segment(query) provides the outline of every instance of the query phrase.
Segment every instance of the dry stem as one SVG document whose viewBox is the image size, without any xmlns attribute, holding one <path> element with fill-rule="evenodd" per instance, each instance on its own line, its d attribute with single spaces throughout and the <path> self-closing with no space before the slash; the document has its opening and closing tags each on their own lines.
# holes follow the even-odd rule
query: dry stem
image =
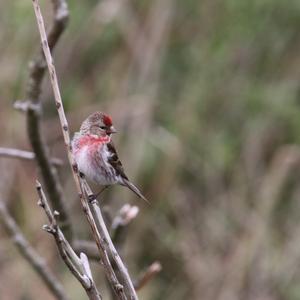
<svg viewBox="0 0 300 300">
<path fill-rule="evenodd" d="M 61 284 L 52 272 L 48 267 L 44 258 L 39 255 L 26 239 L 18 226 L 7 210 L 3 201 L 0 201 L 0 220 L 3 224 L 7 232 L 11 237 L 16 245 L 20 253 L 29 263 L 33 268 L 39 275 L 49 289 L 57 299 L 62 300 L 67 300 L 68 298 Z"/>
<path fill-rule="evenodd" d="M 38 181 L 36 187 L 39 198 L 39 204 L 44 210 L 48 218 L 50 225 L 45 225 L 43 227 L 46 231 L 54 236 L 59 252 L 62 258 L 69 269 L 81 284 L 85 290 L 90 300 L 102 300 L 101 296 L 97 289 L 93 280 L 88 260 L 85 254 L 81 253 L 79 258 L 76 254 L 68 242 L 65 238 L 62 232 L 57 223 L 56 218 L 59 214 L 57 211 L 52 212 L 42 188 Z"/>
<path fill-rule="evenodd" d="M 100 235 L 107 232 L 106 226 L 103 221 L 100 209 L 98 209 L 98 213 L 94 216 L 101 218 L 97 223 L 101 226 L 97 226 L 88 204 L 88 200 L 83 192 L 78 171 L 77 165 L 72 154 L 69 132 L 69 129 L 66 117 L 64 111 L 57 78 L 56 73 L 48 43 L 44 25 L 43 18 L 41 14 L 40 7 L 37 0 L 32 0 L 36 16 L 42 44 L 50 75 L 51 82 L 55 98 L 55 102 L 59 117 L 65 143 L 67 150 L 69 161 L 72 167 L 72 171 L 77 190 L 79 194 L 82 206 L 92 230 L 95 240 L 97 244 L 107 277 L 113 289 L 120 299 L 127 299 L 123 287 L 119 282 L 116 276 L 109 260 L 106 248 L 106 243 L 112 244 L 108 234 L 108 239 L 104 239 L 105 235 Z M 131 299 L 138 299 L 131 280 L 125 267 L 118 255 L 119 266 L 126 270 L 123 274 L 124 276 L 124 281 L 127 285 L 125 288 L 131 292 L 127 295 Z M 113 254 L 114 258 L 116 256 L 114 252 Z M 93 209 L 94 205 L 92 205 Z"/>
<path fill-rule="evenodd" d="M 161 266 L 160 262 L 156 261 L 157 262 L 152 263 L 140 277 L 139 277 L 134 285 L 136 290 L 140 290 L 141 289 L 157 274 L 162 270 L 162 266 Z"/>
<path fill-rule="evenodd" d="M 90 201 L 91 210 L 94 217 L 96 221 L 97 227 L 102 237 L 105 241 L 105 245 L 108 250 L 109 254 L 113 259 L 117 267 L 118 274 L 121 281 L 124 286 L 126 294 L 128 295 L 130 299 L 138 299 L 132 282 L 128 272 L 119 255 L 112 241 L 108 231 L 105 224 L 99 204 L 90 188 L 87 183 L 85 179 L 82 179 L 82 184 L 84 188 L 85 193 Z"/>
<path fill-rule="evenodd" d="M 26 112 L 27 120 L 27 128 L 28 136 L 44 181 L 46 191 L 54 208 L 60 211 L 60 226 L 69 240 L 72 240 L 73 234 L 69 215 L 66 207 L 66 203 L 59 178 L 56 170 L 51 163 L 49 154 L 49 150 L 41 132 L 40 125 L 41 102 L 40 104 L 41 87 L 47 65 L 43 53 L 42 48 L 40 52 L 30 64 L 29 69 L 29 75 L 26 93 L 26 101 L 21 104 L 19 100 L 15 105 L 15 107 Z M 49 46 L 52 51 L 63 32 L 68 20 L 68 8 L 65 0 L 52 0 L 54 12 L 53 20 L 48 35 Z"/>
</svg>

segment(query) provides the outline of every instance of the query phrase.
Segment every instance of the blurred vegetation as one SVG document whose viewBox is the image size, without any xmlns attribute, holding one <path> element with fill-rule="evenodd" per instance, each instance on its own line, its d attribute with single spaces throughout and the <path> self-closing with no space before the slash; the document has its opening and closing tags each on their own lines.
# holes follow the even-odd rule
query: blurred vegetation
<svg viewBox="0 0 300 300">
<path fill-rule="evenodd" d="M 130 226 L 122 254 L 133 277 L 155 260 L 160 260 L 163 271 L 140 292 L 140 299 L 229 299 L 300 299 L 300 187 L 298 178 L 300 174 L 300 55 L 300 1 L 262 0 L 258 1 L 226 0 L 183 1 L 177 0 L 80 1 L 69 0 L 70 22 L 54 53 L 65 108 L 72 131 L 76 131 L 84 118 L 92 111 L 100 110 L 110 113 L 119 132 L 114 139 L 129 177 L 140 186 L 152 204 L 149 208 L 123 187 L 114 187 L 103 193 L 103 200 L 113 213 L 126 201 L 140 206 L 141 211 L 138 217 Z M 28 72 L 27 64 L 38 50 L 39 41 L 31 1 L 18 0 L 14 1 L 0 0 L 0 102 L 0 146 L 29 149 L 24 116 L 13 109 L 13 102 L 24 97 Z M 34 163 L 0 158 L 0 194 L 8 200 L 10 209 L 31 243 L 45 256 L 73 299 L 84 299 L 84 293 L 58 257 L 54 242 L 40 229 L 45 220 L 43 214 L 37 206 L 34 188 L 35 178 L 39 176 Z M 0 228 L 0 299 L 53 299 L 40 280 L 16 251 L 9 239 Z M 48 76 L 43 89 L 43 132 L 53 155 L 66 159 Z M 89 229 L 82 213 L 68 166 L 60 170 L 76 232 L 81 238 L 89 236 Z M 106 296 L 106 286 L 97 263 L 94 267 L 100 289 Z M 51 3 L 40 1 L 47 20 L 51 19 Z"/>
</svg>

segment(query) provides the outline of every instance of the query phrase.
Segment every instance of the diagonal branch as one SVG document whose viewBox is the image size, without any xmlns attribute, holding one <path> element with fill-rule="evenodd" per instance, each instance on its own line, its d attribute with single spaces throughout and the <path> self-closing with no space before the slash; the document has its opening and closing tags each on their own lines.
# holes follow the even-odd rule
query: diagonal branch
<svg viewBox="0 0 300 300">
<path fill-rule="evenodd" d="M 136 217 L 139 211 L 138 206 L 131 206 L 130 204 L 126 204 L 122 206 L 122 207 L 114 218 L 110 230 L 110 235 L 113 242 L 118 250 L 118 252 L 122 243 L 126 237 L 127 228 L 130 222 L 132 222 Z M 75 240 L 73 246 L 77 253 L 82 251 L 86 253 L 90 259 L 96 260 L 100 259 L 98 251 L 96 246 L 93 241 L 85 240 Z"/>
<path fill-rule="evenodd" d="M 114 243 L 119 251 L 122 246 L 125 239 L 129 223 L 133 221 L 136 217 L 139 211 L 138 206 L 131 206 L 130 204 L 126 204 L 121 207 L 118 213 L 113 219 L 111 227 L 110 234 Z M 139 291 L 151 281 L 162 269 L 162 267 L 159 261 L 154 262 L 148 266 L 144 272 L 142 272 L 134 282 L 134 286 L 135 290 Z M 96 247 L 92 241 L 82 240 L 74 240 L 74 248 L 77 253 L 79 253 L 82 251 L 86 253 L 90 259 L 99 260 L 99 255 Z"/>
<path fill-rule="evenodd" d="M 145 270 L 137 280 L 134 285 L 137 291 L 143 288 L 148 282 L 152 280 L 152 278 L 162 270 L 162 267 L 160 263 L 161 262 L 155 261 Z"/>
<path fill-rule="evenodd" d="M 94 241 L 90 240 L 75 240 L 73 244 L 73 246 L 75 250 L 76 253 L 85 252 L 89 258 L 89 259 L 93 260 L 98 261 L 100 260 L 99 251 Z"/>
<path fill-rule="evenodd" d="M 72 149 L 70 141 L 69 130 L 67 120 L 65 116 L 56 73 L 46 35 L 43 18 L 41 14 L 40 7 L 37 0 L 32 0 L 35 12 L 43 49 L 47 63 L 54 94 L 55 98 L 55 102 L 58 113 L 61 126 L 70 164 L 72 167 L 72 171 L 77 190 L 79 194 L 82 206 L 92 230 L 107 277 L 116 294 L 121 299 L 127 299 L 127 296 L 131 299 L 134 300 L 138 299 L 131 280 L 123 263 L 118 256 L 118 266 L 122 266 L 122 269 L 125 269 L 124 276 L 124 280 L 125 290 L 130 292 L 126 296 L 123 287 L 119 282 L 114 272 L 107 254 L 106 243 L 111 243 L 111 239 L 104 234 L 103 233 L 107 232 L 107 228 L 102 220 L 97 220 L 98 223 L 95 222 L 94 217 L 102 217 L 100 207 L 98 210 L 99 214 L 93 216 L 88 204 L 89 202 L 86 195 L 83 191 L 77 166 L 72 153 Z M 116 257 L 116 253 L 112 253 L 113 257 Z M 94 210 L 94 205 L 91 206 Z"/>
<path fill-rule="evenodd" d="M 131 206 L 130 204 L 126 204 L 121 207 L 121 208 L 118 213 L 113 220 L 111 227 L 110 235 L 111 235 L 113 241 L 117 248 L 121 246 L 123 241 L 125 240 L 128 227 L 129 223 L 134 219 L 135 219 L 139 212 L 139 208 L 136 206 Z"/>
<path fill-rule="evenodd" d="M 97 289 L 93 280 L 88 260 L 85 254 L 81 253 L 79 258 L 77 255 L 69 244 L 57 223 L 56 218 L 59 214 L 57 211 L 52 212 L 45 195 L 43 189 L 38 181 L 36 185 L 37 192 L 39 196 L 39 201 L 38 203 L 44 210 L 51 225 L 44 225 L 44 229 L 49 233 L 52 234 L 55 240 L 60 254 L 65 263 L 69 269 L 81 284 L 85 290 L 90 300 L 102 300 L 101 296 Z"/>
<path fill-rule="evenodd" d="M 125 289 L 125 293 L 129 296 L 130 299 L 138 299 L 132 282 L 127 269 L 122 261 L 122 260 L 112 241 L 104 221 L 99 203 L 88 185 L 85 179 L 81 179 L 82 181 L 82 185 L 84 188 L 85 193 L 88 197 L 92 213 L 96 221 L 96 224 L 101 236 L 105 241 L 106 247 L 116 266 L 121 283 L 123 284 Z"/>
<path fill-rule="evenodd" d="M 44 139 L 40 131 L 40 115 L 41 107 L 40 103 L 41 87 L 47 65 L 41 48 L 40 54 L 30 63 L 29 69 L 30 67 L 29 77 L 27 85 L 26 96 L 27 101 L 24 104 L 22 109 L 26 111 L 27 119 L 27 128 L 28 136 L 44 181 L 46 190 L 53 207 L 61 212 L 60 219 L 60 225 L 69 240 L 72 240 L 72 231 L 70 219 L 65 203 L 66 203 L 56 169 L 52 166 L 49 155 L 49 151 Z M 48 35 L 49 45 L 50 49 L 53 50 L 66 26 L 68 19 L 68 8 L 65 0 L 52 0 L 54 11 L 54 19 Z M 20 103 L 18 105 L 20 108 Z"/>
<path fill-rule="evenodd" d="M 39 255 L 36 251 L 29 243 L 24 236 L 13 218 L 12 218 L 7 210 L 3 201 L 0 201 L 0 220 L 7 232 L 11 237 L 16 245 L 20 253 L 29 263 L 33 268 L 40 276 L 46 285 L 56 298 L 60 300 L 67 300 L 68 298 L 61 284 L 57 279 L 52 272 L 48 267 L 44 258 Z"/>
</svg>

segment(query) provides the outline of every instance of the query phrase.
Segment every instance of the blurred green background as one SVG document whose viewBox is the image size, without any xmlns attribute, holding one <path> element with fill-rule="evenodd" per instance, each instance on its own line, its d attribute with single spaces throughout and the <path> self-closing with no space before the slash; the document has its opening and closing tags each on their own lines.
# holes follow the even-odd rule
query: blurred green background
<svg viewBox="0 0 300 300">
<path fill-rule="evenodd" d="M 245 0 L 187 0 L 97 0 L 79 1 L 69 0 L 70 22 L 54 53 L 54 57 L 67 116 L 72 132 L 76 131 L 84 118 L 94 111 L 104 111 L 110 114 L 119 133 L 114 140 L 128 176 L 137 184 L 151 202 L 151 206 L 145 205 L 131 192 L 121 187 L 112 187 L 102 195 L 104 204 L 110 207 L 112 215 L 126 202 L 139 206 L 140 212 L 137 218 L 130 224 L 121 253 L 133 278 L 155 260 L 161 261 L 163 269 L 150 283 L 139 292 L 140 299 L 164 300 L 199 299 L 211 300 L 258 299 L 300 299 L 300 149 L 298 145 L 300 132 L 300 0 Z M 13 109 L 13 102 L 24 98 L 28 73 L 28 63 L 38 50 L 39 38 L 31 0 L 0 0 L 0 145 L 30 150 L 24 116 Z M 72 299 L 85 299 L 85 293 L 58 256 L 54 240 L 40 229 L 46 221 L 43 212 L 36 204 L 35 181 L 40 175 L 34 162 L 26 162 L 0 158 L 0 193 L 28 239 L 45 258 L 59 278 Z M 3 300 L 54 299 L 37 275 L 18 253 L 10 239 L 0 227 L 0 295 Z M 60 129 L 47 74 L 42 93 L 43 115 L 43 133 L 52 154 L 67 161 Z M 90 230 L 81 209 L 75 190 L 69 167 L 65 166 L 59 169 L 77 237 L 88 238 Z M 107 300 L 109 295 L 99 263 L 92 265 L 97 284 Z M 52 10 L 50 1 L 40 1 L 47 25 L 51 22 Z"/>
</svg>

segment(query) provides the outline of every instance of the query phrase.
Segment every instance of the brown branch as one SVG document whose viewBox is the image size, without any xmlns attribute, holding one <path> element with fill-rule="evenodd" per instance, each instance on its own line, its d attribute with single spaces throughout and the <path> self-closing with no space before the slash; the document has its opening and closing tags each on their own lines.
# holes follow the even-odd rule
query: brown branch
<svg viewBox="0 0 300 300">
<path fill-rule="evenodd" d="M 126 235 L 126 228 L 129 223 L 137 216 L 138 212 L 138 207 L 129 205 L 130 204 L 125 204 L 120 210 L 117 215 L 113 220 L 110 232 L 111 238 L 114 244 L 117 244 L 117 249 L 119 242 L 124 240 L 124 235 Z M 80 253 L 81 251 L 85 252 L 90 259 L 96 260 L 100 260 L 99 253 L 94 241 L 82 240 L 74 240 L 73 246 L 77 253 Z"/>
<path fill-rule="evenodd" d="M 138 207 L 129 205 L 130 204 L 125 204 L 119 211 L 115 218 L 113 220 L 111 227 L 111 238 L 116 247 L 118 251 L 120 251 L 124 241 L 126 237 L 127 230 L 127 226 L 137 215 L 139 211 Z M 100 259 L 98 251 L 96 246 L 93 241 L 80 240 L 76 240 L 74 243 L 74 248 L 76 251 L 78 253 L 82 251 L 86 253 L 89 258 L 94 260 L 98 260 Z M 113 261 L 112 265 L 115 271 L 118 278 L 122 278 L 122 274 L 120 274 L 119 270 L 115 262 L 113 257 L 109 257 L 114 260 Z M 112 299 L 115 299 L 114 294 L 112 294 Z"/>
<path fill-rule="evenodd" d="M 153 263 L 144 271 L 144 272 L 140 274 L 138 278 L 135 280 L 134 285 L 136 291 L 140 290 L 152 280 L 162 269 L 161 263 L 157 261 Z M 100 260 L 99 253 L 95 244 L 93 241 L 81 240 L 75 240 L 73 246 L 75 250 L 76 253 L 85 252 L 91 261 L 92 260 Z M 122 224 L 120 228 L 122 232 L 123 228 L 123 225 Z M 119 233 L 122 234 L 121 232 Z"/>
<path fill-rule="evenodd" d="M 129 296 L 130 299 L 138 299 L 132 282 L 127 269 L 122 261 L 122 260 L 112 241 L 104 221 L 99 203 L 88 185 L 85 179 L 81 179 L 82 184 L 85 192 L 89 200 L 90 205 L 92 213 L 96 221 L 97 229 L 99 230 L 101 237 L 105 240 L 106 244 L 106 248 L 109 254 L 112 258 L 117 268 L 117 271 L 122 284 L 123 284 L 125 289 L 125 293 Z"/>
<path fill-rule="evenodd" d="M 132 220 L 135 219 L 139 212 L 139 208 L 136 206 L 132 206 L 129 204 L 124 204 L 116 216 L 113 220 L 110 234 L 113 241 L 117 248 L 119 249 L 121 246 L 126 237 L 127 227 Z"/>
<path fill-rule="evenodd" d="M 28 151 L 17 149 L 12 148 L 0 147 L 0 157 L 13 158 L 21 159 L 26 160 L 35 160 L 36 158 L 36 157 L 35 153 Z M 63 165 L 63 161 L 61 159 L 57 158 L 52 158 L 50 159 L 51 163 L 55 166 L 61 166 Z"/>
<path fill-rule="evenodd" d="M 114 243 L 119 251 L 121 251 L 123 245 L 126 238 L 127 233 L 128 229 L 128 225 L 138 216 L 139 210 L 137 206 L 132 206 L 129 204 L 124 204 L 121 208 L 116 216 L 113 220 L 111 228 L 111 236 Z M 156 261 L 149 266 L 138 278 L 134 283 L 134 287 L 136 291 L 141 290 L 156 274 L 160 272 L 162 268 L 160 263 Z"/>
<path fill-rule="evenodd" d="M 160 262 L 156 261 L 157 262 L 152 263 L 146 270 L 137 280 L 134 285 L 136 290 L 140 290 L 141 289 L 157 274 L 162 270 L 162 266 L 161 266 Z"/>
<path fill-rule="evenodd" d="M 85 290 L 90 300 L 102 300 L 101 296 L 97 289 L 93 280 L 88 260 L 85 254 L 81 253 L 79 258 L 76 254 L 64 236 L 60 228 L 57 223 L 56 218 L 59 214 L 57 211 L 52 212 L 42 188 L 38 181 L 36 185 L 37 192 L 39 196 L 39 201 L 38 203 L 44 210 L 51 225 L 44 225 L 44 229 L 49 233 L 52 234 L 55 240 L 60 254 L 65 263 L 69 269 L 81 284 Z"/>
<path fill-rule="evenodd" d="M 65 143 L 67 150 L 68 156 L 77 190 L 79 194 L 82 206 L 92 230 L 106 274 L 109 281 L 116 294 L 121 299 L 127 299 L 123 287 L 119 282 L 110 263 L 107 252 L 106 245 L 111 243 L 110 237 L 105 234 L 103 236 L 103 231 L 107 231 L 106 227 L 102 219 L 98 220 L 98 225 L 101 224 L 101 226 L 97 226 L 88 204 L 88 200 L 85 193 L 83 191 L 81 184 L 77 165 L 74 159 L 72 152 L 70 140 L 68 124 L 65 116 L 56 73 L 48 43 L 46 33 L 45 31 L 43 18 L 41 14 L 40 7 L 37 0 L 32 0 L 42 43 L 43 49 L 47 63 L 54 94 L 55 98 L 55 102 L 59 117 Z M 138 299 L 132 283 L 126 269 L 126 277 L 124 281 L 130 283 L 125 288 L 131 292 L 127 296 L 132 300 Z M 102 218 L 101 211 L 96 216 Z M 114 252 L 112 257 L 116 257 L 116 253 Z M 93 210 L 96 205 L 92 205 Z M 120 260 L 118 256 L 118 261 Z M 124 266 L 122 262 L 122 266 Z"/>
<path fill-rule="evenodd" d="M 40 117 L 41 105 L 40 103 L 41 87 L 47 65 L 43 53 L 42 48 L 40 52 L 37 56 L 30 64 L 29 69 L 30 67 L 29 77 L 27 85 L 26 96 L 27 101 L 21 103 L 18 101 L 15 105 L 16 108 L 26 111 L 27 119 L 27 129 L 28 135 L 33 151 L 35 154 L 37 163 L 41 172 L 47 193 L 54 208 L 60 212 L 60 226 L 67 237 L 71 242 L 73 235 L 69 214 L 66 207 L 64 196 L 57 172 L 51 163 L 49 151 L 44 138 L 40 130 Z M 50 49 L 53 50 L 66 26 L 68 19 L 68 12 L 67 5 L 65 0 L 52 0 L 54 12 L 53 22 L 48 34 L 49 44 Z"/>
<path fill-rule="evenodd" d="M 124 243 L 125 242 L 128 231 L 128 227 L 127 225 L 134 219 L 135 219 L 138 214 L 139 210 L 137 206 L 131 206 L 130 204 L 126 204 L 121 207 L 121 208 L 117 214 L 114 218 L 111 225 L 110 232 L 111 238 L 116 249 L 117 249 L 118 253 L 122 254 L 122 251 Z M 118 267 L 117 262 L 117 261 L 113 259 L 112 264 L 118 278 L 120 278 L 121 283 L 123 283 L 124 277 L 122 273 L 122 269 Z M 112 299 L 116 299 L 112 293 Z M 110 253 L 114 253 L 111 250 Z"/>
<path fill-rule="evenodd" d="M 33 268 L 39 275 L 46 285 L 56 298 L 61 300 L 65 300 L 69 299 L 66 294 L 61 284 L 48 267 L 44 258 L 39 255 L 36 251 L 29 243 L 24 236 L 15 221 L 10 215 L 3 201 L 0 201 L 0 220 L 9 236 L 10 236 L 16 245 L 20 253 L 29 263 Z"/>
<path fill-rule="evenodd" d="M 98 261 L 101 259 L 99 255 L 99 251 L 94 241 L 82 240 L 76 240 L 73 242 L 73 246 L 74 248 L 76 253 L 78 253 L 82 252 L 86 253 L 89 259 Z"/>
</svg>

